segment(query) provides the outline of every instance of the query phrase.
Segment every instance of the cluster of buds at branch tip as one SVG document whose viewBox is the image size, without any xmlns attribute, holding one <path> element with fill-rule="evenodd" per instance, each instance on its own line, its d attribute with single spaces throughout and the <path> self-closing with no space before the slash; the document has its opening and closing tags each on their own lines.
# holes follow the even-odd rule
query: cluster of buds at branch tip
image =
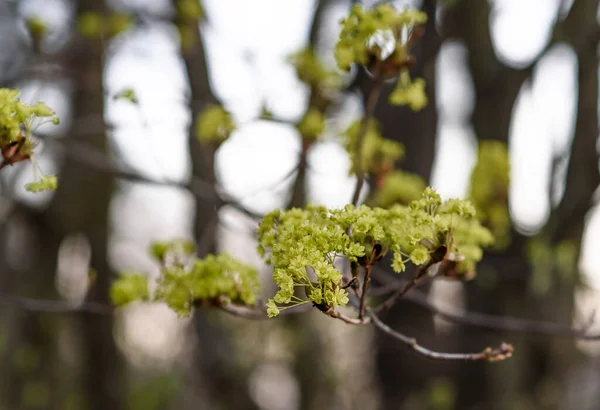
<svg viewBox="0 0 600 410">
<path fill-rule="evenodd" d="M 490 362 L 499 362 L 507 359 L 511 357 L 514 351 L 513 345 L 506 343 L 502 343 L 498 348 L 494 349 L 487 347 L 482 353 L 483 357 Z"/>
<path fill-rule="evenodd" d="M 27 141 L 26 137 L 22 136 L 14 141 L 12 141 L 0 147 L 3 160 L 0 164 L 0 169 L 1 169 L 8 165 L 12 165 L 15 163 L 28 160 L 31 158 L 30 149 L 26 149 L 27 147 Z"/>
</svg>

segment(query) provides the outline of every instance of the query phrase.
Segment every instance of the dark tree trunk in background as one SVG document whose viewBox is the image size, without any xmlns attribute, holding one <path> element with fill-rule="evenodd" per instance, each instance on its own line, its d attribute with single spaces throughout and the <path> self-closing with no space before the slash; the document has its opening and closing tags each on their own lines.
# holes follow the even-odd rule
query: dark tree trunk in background
<svg viewBox="0 0 600 410">
<path fill-rule="evenodd" d="M 198 309 L 194 314 L 194 326 L 197 342 L 191 377 L 192 381 L 190 388 L 194 393 L 186 403 L 190 409 L 198 407 L 198 400 L 209 408 L 240 409 L 254 409 L 255 405 L 249 396 L 247 385 L 247 374 L 237 367 L 235 349 L 231 329 L 220 321 L 220 312 L 209 312 Z M 200 145 L 196 137 L 196 122 L 198 114 L 209 104 L 219 103 L 211 90 L 204 46 L 197 23 L 175 22 L 179 24 L 192 24 L 189 32 L 193 34 L 190 47 L 182 50 L 183 59 L 190 86 L 188 95 L 191 120 L 188 137 L 193 177 L 199 177 L 216 185 L 216 178 L 214 172 L 214 151 Z M 194 220 L 194 236 L 198 246 L 198 256 L 202 257 L 217 251 L 216 236 L 216 229 L 218 225 L 218 208 L 213 203 L 197 199 Z"/>
<path fill-rule="evenodd" d="M 315 323 L 313 314 L 304 314 L 302 315 L 291 315 L 283 318 L 285 328 L 287 333 L 295 335 L 296 340 L 294 344 L 296 350 L 293 359 L 294 372 L 300 387 L 300 409 L 317 409 L 334 408 L 336 399 L 335 392 L 335 381 L 328 377 L 328 370 L 331 365 L 324 353 L 324 336 Z M 309 145 L 301 141 L 301 150 L 298 161 L 298 171 L 295 176 L 286 208 L 300 208 L 305 206 L 307 201 L 307 176 L 309 172 L 308 163 Z M 319 30 L 321 29 L 323 14 L 326 9 L 326 0 L 316 0 L 314 13 L 307 46 L 311 48 L 317 52 Z M 309 107 L 313 104 L 316 94 L 311 91 L 309 97 Z M 313 107 L 319 109 L 322 107 Z"/>
<path fill-rule="evenodd" d="M 55 276 L 59 246 L 68 234 L 83 233 L 92 247 L 91 267 L 97 274 L 97 279 L 88 296 L 89 301 L 108 303 L 108 290 L 112 275 L 107 261 L 108 213 L 113 183 L 107 175 L 97 173 L 67 158 L 59 174 L 59 187 L 49 207 L 44 211 L 33 211 L 21 206 L 16 208 L 26 212 L 16 212 L 11 217 L 24 217 L 26 223 L 19 229 L 26 231 L 30 229 L 35 240 L 30 244 L 32 252 L 26 255 L 27 268 L 9 289 L 13 294 L 43 299 L 56 299 Z M 57 360 L 56 341 L 60 330 L 69 320 L 54 313 L 33 312 L 15 301 L 16 349 L 30 349 L 25 359 L 33 361 L 33 367 L 15 374 L 13 379 L 5 386 L 11 389 L 9 408 L 26 408 L 23 399 L 38 401 L 37 407 L 52 409 L 64 406 L 66 395 L 73 392 L 68 367 Z M 78 319 L 82 352 L 81 375 L 77 378 L 82 385 L 75 387 L 75 391 L 84 401 L 89 409 L 120 409 L 124 393 L 123 372 L 112 334 L 113 317 L 81 313 Z M 63 63 L 74 73 L 73 122 L 84 116 L 103 116 L 104 108 L 102 53 L 104 49 L 99 42 L 93 45 L 82 39 L 76 39 L 70 45 Z M 76 2 L 75 16 L 88 12 L 104 12 L 103 1 L 83 0 Z M 85 140 L 99 150 L 106 151 L 106 138 L 103 131 Z M 9 268 L 6 274 L 17 273 Z M 68 385 L 62 385 L 66 378 Z"/>
<path fill-rule="evenodd" d="M 25 295 L 32 298 L 56 298 L 54 283 L 57 257 L 60 240 L 49 228 L 42 212 L 16 204 L 2 228 L 3 239 L 2 258 L 2 279 L 5 304 L 2 309 L 2 336 L 5 340 L 6 344 L 2 352 L 0 379 L 0 402 L 5 408 L 20 409 L 30 407 L 33 402 L 46 409 L 59 409 L 61 400 L 60 391 L 61 373 L 56 371 L 59 365 L 56 359 L 56 342 L 59 318 L 56 314 L 35 312 L 26 309 L 8 295 Z M 30 394 L 41 388 L 35 398 Z"/>
<path fill-rule="evenodd" d="M 48 221 L 62 237 L 71 234 L 82 233 L 89 242 L 91 249 L 90 268 L 95 272 L 96 278 L 89 290 L 85 300 L 109 304 L 109 286 L 115 275 L 108 262 L 109 208 L 114 185 L 113 179 L 109 174 L 96 172 L 67 156 L 59 176 L 59 185 L 52 203 L 48 211 Z M 83 312 L 78 314 L 78 318 L 83 354 L 81 383 L 89 410 L 118 410 L 124 408 L 125 382 L 122 358 L 117 349 L 113 336 L 114 318 L 110 315 L 97 315 Z M 99 40 L 76 38 L 68 53 L 67 64 L 72 73 L 73 93 L 72 97 L 74 121 L 91 116 L 104 118 L 103 54 L 105 45 Z M 75 3 L 75 15 L 80 16 L 84 13 L 106 13 L 106 8 L 102 0 L 80 0 Z M 102 130 L 85 136 L 85 143 L 109 156 L 106 132 Z M 68 135 L 72 139 L 77 139 L 77 135 Z"/>
<path fill-rule="evenodd" d="M 463 41 L 469 51 L 468 63 L 475 89 L 475 106 L 472 118 L 472 124 L 478 140 L 493 139 L 508 143 L 509 129 L 517 96 L 524 83 L 530 76 L 537 60 L 527 67 L 518 69 L 508 67 L 496 58 L 492 45 L 489 25 L 490 7 L 488 3 L 474 0 L 464 0 L 449 8 L 443 18 L 444 35 Z M 557 349 L 552 349 L 553 341 L 548 338 L 532 338 L 525 335 L 511 335 L 486 334 L 470 329 L 461 329 L 459 350 L 466 351 L 482 348 L 481 344 L 495 344 L 502 338 L 514 342 L 519 360 L 508 361 L 491 372 L 484 363 L 467 364 L 458 368 L 459 392 L 458 409 L 477 405 L 481 408 L 510 408 L 526 398 L 535 406 L 540 406 L 535 402 L 549 399 L 535 395 L 554 368 L 561 367 L 554 375 L 565 374 L 567 359 L 560 366 L 556 364 Z M 555 278 L 556 290 L 540 299 L 530 293 L 530 277 L 531 267 L 526 255 L 527 238 L 513 230 L 511 245 L 502 252 L 488 251 L 478 269 L 480 276 L 493 275 L 499 279 L 494 287 L 487 289 L 480 288 L 477 281 L 466 285 L 466 309 L 502 315 L 521 316 L 525 312 L 532 318 L 561 321 L 568 324 L 573 310 L 573 282 L 564 283 Z M 573 178 L 567 178 L 567 191 L 563 203 L 570 204 L 583 198 L 584 209 L 568 225 L 577 227 L 573 239 L 580 243 L 584 215 L 588 208 L 592 192 L 598 184 L 597 158 L 594 144 L 597 137 L 597 81 L 598 71 L 594 50 L 592 56 L 585 61 L 586 65 L 582 68 L 581 51 L 579 73 L 580 89 L 578 118 L 573 153 L 578 144 L 585 152 L 577 163 L 572 162 L 568 173 L 582 178 L 581 191 L 571 194 Z M 574 29 L 579 33 L 594 32 L 582 28 L 582 8 L 592 15 L 591 20 L 595 21 L 596 0 L 588 1 L 577 1 L 564 24 L 573 46 L 577 48 L 581 41 Z M 559 342 L 563 354 L 570 357 L 572 341 Z M 555 399 L 554 405 L 558 406 L 559 395 Z M 581 89 L 587 98 L 582 100 Z M 595 50 L 595 43 L 587 47 Z M 588 142 L 576 142 L 583 138 Z M 559 384 L 563 380 L 553 380 Z M 557 216 L 554 212 L 551 221 Z"/>
<path fill-rule="evenodd" d="M 469 52 L 467 64 L 472 77 L 475 90 L 475 104 L 471 120 L 476 137 L 480 140 L 493 139 L 508 144 L 509 129 L 515 102 L 522 85 L 532 71 L 526 69 L 518 70 L 507 67 L 497 60 L 492 43 L 489 24 L 490 6 L 487 2 L 464 0 L 448 8 L 443 18 L 443 30 L 446 37 L 463 42 Z M 529 269 L 523 250 L 525 242 L 521 235 L 513 230 L 511 246 L 501 253 L 488 252 L 478 269 L 479 275 L 498 275 L 498 286 L 486 291 L 480 288 L 477 281 L 465 284 L 466 296 L 466 307 L 470 310 L 499 314 L 511 314 L 517 316 L 522 312 L 529 312 L 526 308 L 528 291 L 526 280 Z M 488 390 L 492 384 L 487 378 L 486 363 L 469 363 L 457 367 L 459 384 L 457 408 L 475 405 L 485 400 L 492 392 Z M 497 334 L 487 337 L 482 332 L 470 329 L 461 329 L 459 336 L 459 351 L 477 351 L 496 342 Z M 508 364 L 500 367 L 496 370 L 510 376 L 506 381 L 516 381 L 521 375 L 511 370 L 512 364 Z M 509 340 L 519 345 L 523 338 L 511 335 Z M 508 398 L 513 387 L 506 387 L 504 399 Z"/>
<path fill-rule="evenodd" d="M 399 165 L 400 169 L 420 175 L 426 182 L 430 180 L 435 153 L 435 148 L 438 124 L 438 115 L 436 105 L 435 83 L 436 57 L 442 42 L 436 31 L 434 18 L 429 18 L 424 36 L 417 44 L 413 52 L 417 61 L 411 72 L 411 76 L 425 78 L 427 85 L 426 91 L 429 103 L 423 110 L 415 112 L 406 107 L 393 106 L 388 102 L 389 95 L 396 84 L 386 84 L 377 104 L 374 115 L 380 124 L 383 136 L 400 142 L 405 146 L 406 157 Z M 427 361 L 399 345 L 396 341 L 378 332 L 376 339 L 377 349 L 376 370 L 381 382 L 382 402 L 382 409 L 399 409 L 410 395 L 423 390 L 431 379 L 448 372 L 448 363 Z M 431 314 L 409 304 L 399 303 L 383 316 L 383 320 L 393 328 L 417 338 L 420 343 L 433 348 L 438 347 Z M 363 70 L 356 81 L 365 99 L 368 94 L 373 80 Z M 424 0 L 423 9 L 429 16 L 434 16 L 436 7 L 435 0 Z"/>
</svg>

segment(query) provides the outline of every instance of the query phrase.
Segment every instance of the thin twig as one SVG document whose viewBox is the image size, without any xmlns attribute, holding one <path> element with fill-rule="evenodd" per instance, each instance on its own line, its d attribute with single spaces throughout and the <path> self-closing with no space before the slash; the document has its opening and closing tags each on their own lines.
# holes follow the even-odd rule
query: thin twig
<svg viewBox="0 0 600 410">
<path fill-rule="evenodd" d="M 74 303 L 70 301 L 62 300 L 58 300 L 38 299 L 5 295 L 0 295 L 0 304 L 14 306 L 27 311 L 49 313 L 61 313 L 84 312 L 105 315 L 112 315 L 116 309 L 113 306 L 95 302 L 88 302 Z"/>
<path fill-rule="evenodd" d="M 359 314 L 359 318 L 361 321 L 364 317 L 366 305 L 366 297 L 371 278 L 371 267 L 370 265 L 365 267 L 365 271 L 362 289 L 360 300 Z"/>
<path fill-rule="evenodd" d="M 463 360 L 467 361 L 484 360 L 495 362 L 504 360 L 511 357 L 514 350 L 513 346 L 504 342 L 497 348 L 493 349 L 489 347 L 478 353 L 447 353 L 439 352 L 428 349 L 423 346 L 418 344 L 416 339 L 407 336 L 392 329 L 384 323 L 377 317 L 377 316 L 371 315 L 373 325 L 383 332 L 408 346 L 420 355 L 433 359 L 442 360 Z"/>
<path fill-rule="evenodd" d="M 352 204 L 357 207 L 358 205 L 365 178 L 365 171 L 361 166 L 361 155 L 364 139 L 368 129 L 369 122 L 373 116 L 378 99 L 384 83 L 384 78 L 382 74 L 376 72 L 372 87 L 369 93 L 365 109 L 365 113 L 361 121 L 356 141 L 355 151 L 355 155 L 357 163 L 357 180 L 352 198 Z"/>
<path fill-rule="evenodd" d="M 590 326 L 589 322 L 582 328 L 576 328 L 551 322 L 523 319 L 507 316 L 497 316 L 474 312 L 455 313 L 448 308 L 439 307 L 427 300 L 427 297 L 419 292 L 412 292 L 403 298 L 427 310 L 433 314 L 449 322 L 461 325 L 487 329 L 496 331 L 500 330 L 525 334 L 534 334 L 552 336 L 560 336 L 567 337 L 578 340 L 595 341 L 600 340 L 600 334 L 589 334 L 588 330 Z"/>
<path fill-rule="evenodd" d="M 254 307 L 250 307 L 241 305 L 237 305 L 229 303 L 223 303 L 217 306 L 220 309 L 232 315 L 247 319 L 256 320 L 265 320 L 269 318 L 266 313 L 266 309 L 261 303 Z M 305 313 L 314 307 L 309 303 L 288 308 L 281 310 L 279 316 L 284 316 Z"/>
<path fill-rule="evenodd" d="M 147 184 L 170 187 L 186 190 L 193 194 L 196 198 L 213 202 L 219 207 L 226 205 L 231 206 L 254 219 L 261 219 L 263 215 L 250 210 L 232 197 L 221 192 L 209 182 L 197 177 L 193 177 L 189 182 L 181 181 L 165 178 L 158 179 L 142 174 L 130 167 L 116 163 L 101 152 L 85 143 L 72 140 L 67 141 L 47 137 L 44 141 L 60 147 L 71 158 L 79 163 L 99 172 L 106 173 L 116 178 Z"/>
<path fill-rule="evenodd" d="M 330 311 L 324 312 L 324 313 L 333 318 L 335 318 L 341 320 L 346 323 L 354 325 L 360 325 L 368 323 L 372 320 L 371 319 L 370 317 L 360 318 L 352 318 L 344 315 L 332 309 Z"/>
<path fill-rule="evenodd" d="M 395 292 L 390 296 L 381 304 L 373 309 L 371 310 L 378 314 L 390 309 L 397 301 L 399 299 L 406 295 L 414 286 L 416 286 L 425 275 L 426 269 L 417 268 L 413 279 L 402 287 L 399 286 Z"/>
</svg>

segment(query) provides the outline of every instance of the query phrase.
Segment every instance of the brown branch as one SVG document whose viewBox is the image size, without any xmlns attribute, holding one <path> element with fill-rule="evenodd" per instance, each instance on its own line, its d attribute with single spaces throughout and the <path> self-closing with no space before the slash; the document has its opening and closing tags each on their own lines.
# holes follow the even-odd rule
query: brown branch
<svg viewBox="0 0 600 410">
<path fill-rule="evenodd" d="M 322 313 L 324 313 L 333 318 L 341 320 L 346 323 L 354 325 L 360 325 L 368 323 L 371 321 L 371 317 L 361 318 L 352 318 L 344 315 L 332 309 Z"/>
<path fill-rule="evenodd" d="M 5 295 L 0 295 L 0 304 L 5 305 L 15 306 L 24 310 L 33 312 L 56 313 L 62 313 L 85 312 L 94 314 L 109 315 L 113 314 L 115 309 L 113 306 L 95 302 L 85 302 L 75 303 L 64 300 L 58 300 L 38 299 Z"/>
<path fill-rule="evenodd" d="M 486 360 L 492 362 L 496 362 L 504 360 L 511 357 L 514 350 L 513 346 L 504 342 L 497 348 L 493 349 L 489 347 L 478 353 L 447 353 L 439 352 L 428 349 L 423 346 L 418 344 L 416 339 L 405 335 L 392 329 L 384 323 L 377 317 L 377 316 L 371 315 L 374 326 L 386 334 L 403 343 L 422 356 L 433 359 L 442 360 L 462 360 L 467 361 Z"/>
<path fill-rule="evenodd" d="M 426 270 L 418 267 L 412 280 L 406 283 L 404 286 L 394 285 L 397 289 L 394 293 L 390 296 L 381 304 L 373 309 L 371 310 L 378 314 L 390 309 L 397 301 L 399 299 L 406 295 L 414 286 L 416 286 L 425 275 Z"/>
<path fill-rule="evenodd" d="M 587 324 L 579 329 L 551 322 L 522 319 L 508 316 L 497 316 L 474 312 L 454 313 L 449 308 L 438 306 L 428 301 L 426 295 L 419 292 L 412 292 L 403 298 L 425 309 L 444 320 L 456 324 L 498 331 L 498 330 L 526 334 L 534 334 L 550 336 L 561 336 L 579 340 L 596 341 L 600 340 L 600 334 L 588 334 L 588 330 L 590 326 L 589 320 Z"/>
<path fill-rule="evenodd" d="M 359 320 L 363 320 L 365 312 L 366 304 L 366 297 L 371 278 L 371 266 L 366 266 L 365 271 L 362 289 L 360 300 L 359 315 Z"/>
<path fill-rule="evenodd" d="M 506 316 L 495 316 L 475 312 L 453 313 L 450 309 L 438 306 L 428 301 L 426 296 L 418 292 L 412 292 L 402 298 L 421 307 L 444 320 L 456 324 L 494 330 L 500 330 L 518 333 L 568 337 L 576 340 L 595 341 L 600 340 L 600 334 L 587 334 L 589 328 L 593 322 L 592 318 L 587 321 L 586 325 L 579 329 L 550 322 L 523 319 Z M 0 304 L 14 306 L 29 311 L 37 312 L 60 313 L 85 312 L 96 314 L 109 315 L 114 313 L 116 308 L 110 305 L 93 302 L 74 303 L 69 301 L 59 300 L 39 299 L 6 295 L 0 295 Z M 266 311 L 262 305 L 255 307 L 249 307 L 227 303 L 223 303 L 217 307 L 230 314 L 248 319 L 267 319 Z M 336 311 L 325 314 L 350 324 L 362 324 L 370 322 L 375 312 L 370 311 L 363 320 L 350 318 Z M 281 311 L 280 316 L 303 313 L 308 311 L 314 307 L 308 303 L 300 306 L 291 308 Z"/>
<path fill-rule="evenodd" d="M 352 198 L 352 204 L 357 207 L 358 205 L 365 178 L 365 171 L 361 166 L 361 156 L 362 148 L 365 136 L 368 130 L 368 126 L 369 122 L 373 116 L 384 82 L 384 75 L 376 72 L 372 87 L 369 93 L 365 109 L 365 113 L 361 121 L 357 137 L 355 149 L 355 155 L 357 159 L 357 180 Z"/>
<path fill-rule="evenodd" d="M 264 320 L 269 319 L 266 313 L 266 309 L 263 304 L 260 303 L 253 307 L 238 305 L 226 302 L 218 302 L 217 307 L 225 312 L 242 318 L 254 320 Z M 280 312 L 279 316 L 284 316 L 304 313 L 313 308 L 312 304 L 307 304 L 291 307 L 281 311 Z"/>
<path fill-rule="evenodd" d="M 130 167 L 116 163 L 101 152 L 86 143 L 74 140 L 64 141 L 63 139 L 43 138 L 45 142 L 59 147 L 68 156 L 82 165 L 84 165 L 96 171 L 109 174 L 113 177 L 134 182 L 143 183 L 153 185 L 171 187 L 186 190 L 193 194 L 196 198 L 214 202 L 217 207 L 221 207 L 227 205 L 231 206 L 248 216 L 254 219 L 261 219 L 263 215 L 250 210 L 232 197 L 223 193 L 218 192 L 217 188 L 207 181 L 198 177 L 193 177 L 187 182 L 164 178 L 158 179 L 148 176 L 142 174 Z"/>
</svg>

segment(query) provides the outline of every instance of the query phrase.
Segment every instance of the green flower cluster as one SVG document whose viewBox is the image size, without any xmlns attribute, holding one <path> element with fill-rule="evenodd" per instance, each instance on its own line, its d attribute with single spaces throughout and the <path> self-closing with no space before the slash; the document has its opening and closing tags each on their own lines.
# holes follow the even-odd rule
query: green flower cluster
<svg viewBox="0 0 600 410">
<path fill-rule="evenodd" d="M 370 9 L 366 9 L 359 5 L 353 6 L 349 15 L 341 21 L 342 29 L 334 51 L 335 57 L 340 69 L 348 71 L 353 63 L 367 66 L 374 58 L 376 61 L 381 59 L 381 46 L 377 44 L 370 44 L 370 40 L 378 32 L 388 32 L 393 34 L 396 39 L 396 43 L 393 52 L 385 59 L 395 61 L 399 66 L 404 63 L 408 55 L 407 43 L 400 40 L 401 33 L 406 30 L 411 31 L 417 26 L 426 23 L 428 17 L 424 12 L 417 10 L 398 11 L 391 4 L 381 3 Z"/>
<path fill-rule="evenodd" d="M 325 129 L 325 115 L 320 111 L 315 108 L 310 107 L 304 116 L 296 126 L 303 140 L 306 141 L 313 142 L 319 139 L 322 135 Z"/>
<path fill-rule="evenodd" d="M 389 102 L 394 105 L 405 105 L 416 111 L 420 110 L 426 106 L 428 101 L 425 90 L 425 79 L 420 79 L 411 80 L 408 69 L 415 59 L 410 55 L 410 49 L 415 40 L 423 31 L 417 29 L 427 21 L 427 16 L 424 12 L 417 10 L 410 10 L 398 11 L 391 4 L 381 3 L 370 9 L 366 9 L 358 5 L 353 6 L 349 15 L 341 21 L 342 27 L 339 39 L 335 47 L 335 58 L 340 69 L 348 71 L 353 64 L 364 65 L 375 71 L 380 75 L 391 76 L 399 75 L 397 87 L 390 95 Z M 380 44 L 383 41 L 393 42 L 393 50 L 386 50 L 386 44 Z M 382 41 L 376 41 L 379 36 Z"/>
<path fill-rule="evenodd" d="M 31 138 L 33 124 L 36 119 L 46 118 L 56 125 L 60 122 L 52 110 L 43 103 L 39 103 L 32 105 L 26 105 L 19 98 L 20 91 L 11 89 L 0 88 L 0 147 L 2 155 L 2 161 L 0 169 L 7 165 L 11 165 L 17 162 L 31 160 L 40 179 L 26 185 L 26 189 L 32 192 L 38 192 L 48 190 L 55 190 L 57 186 L 57 177 L 50 175 L 44 175 L 33 159 L 33 151 L 36 145 Z"/>
<path fill-rule="evenodd" d="M 52 122 L 58 123 L 58 119 L 50 108 L 41 102 L 33 105 L 25 105 L 19 98 L 20 93 L 19 90 L 0 88 L 0 144 L 4 146 L 17 141 L 24 136 L 28 139 L 23 149 L 30 153 L 35 146 L 29 139 L 33 122 L 36 118 L 50 118 Z M 25 134 L 23 135 L 23 129 L 25 130 Z"/>
<path fill-rule="evenodd" d="M 298 79 L 313 89 L 320 90 L 327 90 L 331 91 L 336 90 L 341 86 L 340 76 L 333 70 L 329 70 L 317 56 L 314 50 L 310 48 L 306 48 L 289 56 L 288 60 L 293 66 L 296 72 Z"/>
<path fill-rule="evenodd" d="M 111 284 L 110 295 L 112 303 L 116 306 L 122 306 L 137 301 L 150 301 L 150 296 L 147 275 L 133 272 L 123 272 L 120 277 Z"/>
<path fill-rule="evenodd" d="M 114 95 L 113 96 L 113 100 L 123 100 L 128 101 L 133 104 L 135 105 L 139 105 L 139 100 L 137 96 L 137 94 L 134 89 L 130 88 L 124 88 L 118 92 Z"/>
<path fill-rule="evenodd" d="M 57 189 L 58 184 L 58 180 L 56 176 L 52 175 L 41 175 L 39 180 L 34 182 L 28 183 L 25 186 L 26 190 L 36 193 L 50 190 L 53 191 Z"/>
<path fill-rule="evenodd" d="M 231 134 L 235 129 L 235 123 L 230 113 L 221 106 L 217 105 L 209 105 L 205 110 L 198 115 L 196 133 L 198 140 L 202 143 L 219 145 L 223 142 L 228 139 Z"/>
<path fill-rule="evenodd" d="M 389 102 L 394 105 L 409 106 L 414 111 L 419 111 L 425 107 L 428 103 L 428 99 L 425 90 L 425 80 L 421 78 L 411 80 L 410 75 L 407 69 L 403 69 L 401 73 L 396 87 L 389 97 Z"/>
<path fill-rule="evenodd" d="M 478 152 L 478 158 L 471 175 L 470 188 L 470 198 L 477 209 L 478 215 L 483 224 L 492 231 L 496 239 L 496 247 L 501 248 L 506 246 L 510 240 L 510 216 L 508 206 L 508 192 L 510 180 L 510 172 L 509 153 L 506 144 L 501 141 L 480 141 Z"/>
<path fill-rule="evenodd" d="M 133 18 L 128 15 L 120 13 L 112 13 L 106 16 L 100 13 L 92 12 L 85 12 L 78 16 L 77 21 L 77 26 L 80 33 L 85 37 L 89 39 L 101 39 L 104 37 L 114 37 L 129 29 L 133 23 Z"/>
<path fill-rule="evenodd" d="M 480 225 L 475 217 L 475 210 L 470 202 L 454 199 L 443 202 L 438 194 L 431 188 L 427 188 L 418 200 L 411 202 L 409 206 L 395 205 L 389 209 L 347 206 L 342 209 L 330 210 L 321 206 L 308 205 L 305 209 L 276 210 L 265 216 L 258 228 L 259 243 L 258 250 L 261 256 L 274 267 L 273 278 L 280 290 L 267 302 L 267 314 L 273 318 L 283 309 L 306 303 L 313 303 L 323 310 L 348 304 L 348 294 L 342 287 L 342 274 L 334 265 L 335 260 L 341 257 L 363 265 L 371 264 L 379 256 L 389 251 L 393 253 L 392 268 L 397 272 L 404 271 L 408 262 L 421 266 L 428 266 L 443 259 L 446 253 L 453 253 L 457 261 L 455 272 L 469 272 L 481 258 L 481 247 L 489 244 L 493 239 L 489 231 Z M 307 300 L 297 295 L 296 289 L 304 289 Z M 440 247 L 446 247 L 447 251 L 440 259 L 438 255 Z"/>
<path fill-rule="evenodd" d="M 203 259 L 195 258 L 195 249 L 192 243 L 184 241 L 174 241 L 174 242 L 156 243 L 151 246 L 152 255 L 161 262 L 161 272 L 153 297 L 149 296 L 145 275 L 135 274 L 126 275 L 113 283 L 111 291 L 112 300 L 117 306 L 138 300 L 152 300 L 156 302 L 163 302 L 180 315 L 185 316 L 190 314 L 193 307 L 206 303 L 211 304 L 222 298 L 226 298 L 233 303 L 248 305 L 254 305 L 260 288 L 255 269 L 236 260 L 229 254 L 209 255 Z"/>
<path fill-rule="evenodd" d="M 378 187 L 372 200 L 372 204 L 379 207 L 388 208 L 395 204 L 407 204 L 419 198 L 426 187 L 425 181 L 418 175 L 399 170 L 386 173 L 383 177 Z"/>
<path fill-rule="evenodd" d="M 367 124 L 367 129 L 362 140 L 362 145 L 359 159 L 356 151 L 358 138 L 362 124 L 361 120 L 357 120 L 344 131 L 345 143 L 346 150 L 349 152 L 351 161 L 351 172 L 354 173 L 364 172 L 377 174 L 392 169 L 395 162 L 401 159 L 404 155 L 404 147 L 401 143 L 391 140 L 383 138 L 380 132 L 378 124 L 376 120 L 370 119 Z"/>
</svg>

